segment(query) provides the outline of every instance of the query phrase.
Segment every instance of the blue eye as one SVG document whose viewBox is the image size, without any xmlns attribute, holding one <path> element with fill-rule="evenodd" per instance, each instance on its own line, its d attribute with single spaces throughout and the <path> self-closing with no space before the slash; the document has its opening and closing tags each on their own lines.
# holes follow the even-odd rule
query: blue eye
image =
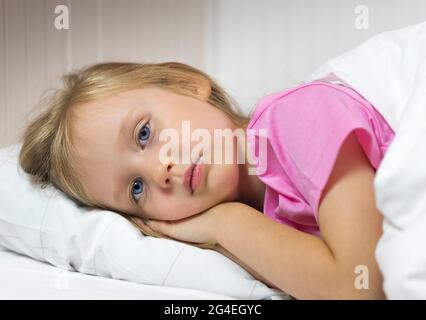
<svg viewBox="0 0 426 320">
<path fill-rule="evenodd" d="M 151 131 L 150 127 L 148 123 L 144 124 L 139 130 L 137 134 L 137 139 L 140 143 L 143 149 L 146 145 L 144 144 L 146 144 L 150 137 Z M 137 203 L 139 200 L 141 195 L 142 195 L 144 187 L 144 182 L 140 179 L 136 179 L 133 183 L 131 190 L 131 196 Z"/>
<path fill-rule="evenodd" d="M 138 133 L 138 139 L 139 141 L 143 141 L 144 143 L 148 140 L 150 136 L 151 130 L 148 124 L 144 124 L 146 125 L 142 126 Z"/>
<path fill-rule="evenodd" d="M 137 202 L 138 202 L 141 194 L 142 194 L 143 190 L 143 184 L 142 180 L 138 179 L 133 184 L 131 192 L 133 199 Z"/>
</svg>

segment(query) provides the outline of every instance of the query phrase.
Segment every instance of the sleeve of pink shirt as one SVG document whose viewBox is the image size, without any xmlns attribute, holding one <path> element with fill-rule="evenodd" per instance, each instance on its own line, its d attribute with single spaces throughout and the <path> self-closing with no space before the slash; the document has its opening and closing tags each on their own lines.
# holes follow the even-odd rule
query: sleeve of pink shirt
<svg viewBox="0 0 426 320">
<path fill-rule="evenodd" d="M 313 211 L 317 222 L 320 197 L 331 173 L 342 144 L 351 132 L 355 132 L 359 142 L 373 167 L 377 168 L 382 158 L 383 154 L 370 122 L 367 109 L 360 101 L 342 90 L 329 85 L 319 84 L 312 84 L 295 90 L 278 99 L 262 111 L 262 117 L 268 125 L 267 136 L 275 155 L 293 183 L 303 196 Z"/>
</svg>

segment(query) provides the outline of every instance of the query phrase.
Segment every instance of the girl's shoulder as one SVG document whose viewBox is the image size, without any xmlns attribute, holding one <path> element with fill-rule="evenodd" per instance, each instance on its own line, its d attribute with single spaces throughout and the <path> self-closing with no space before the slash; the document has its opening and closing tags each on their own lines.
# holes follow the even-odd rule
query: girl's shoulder
<svg viewBox="0 0 426 320">
<path fill-rule="evenodd" d="M 267 110 L 276 104 L 276 102 L 291 104 L 297 107 L 297 105 L 305 105 L 313 100 L 316 101 L 321 98 L 326 99 L 331 96 L 335 97 L 337 95 L 358 101 L 359 102 L 365 102 L 361 96 L 353 89 L 341 84 L 333 83 L 322 81 L 312 81 L 314 82 L 305 83 L 294 87 L 269 94 L 263 97 L 256 103 L 255 107 L 250 116 L 250 120 L 248 128 L 252 128 L 257 121 L 265 112 Z"/>
</svg>

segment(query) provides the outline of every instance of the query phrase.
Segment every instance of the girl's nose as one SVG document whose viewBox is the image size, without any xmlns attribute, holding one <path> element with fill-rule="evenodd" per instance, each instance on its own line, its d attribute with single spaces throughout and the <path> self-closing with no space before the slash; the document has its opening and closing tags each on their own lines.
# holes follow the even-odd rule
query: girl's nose
<svg viewBox="0 0 426 320">
<path fill-rule="evenodd" d="M 171 178 L 172 174 L 171 171 L 173 166 L 171 162 L 165 163 L 161 163 L 160 161 L 160 163 L 157 167 L 156 172 L 154 174 L 153 178 L 160 187 L 165 188 L 169 188 L 171 185 Z"/>
</svg>

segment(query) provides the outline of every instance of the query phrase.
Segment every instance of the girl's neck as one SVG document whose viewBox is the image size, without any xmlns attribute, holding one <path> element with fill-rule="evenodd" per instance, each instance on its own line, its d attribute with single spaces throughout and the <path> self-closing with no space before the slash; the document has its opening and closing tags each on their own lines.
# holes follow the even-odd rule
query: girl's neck
<svg viewBox="0 0 426 320">
<path fill-rule="evenodd" d="M 266 185 L 259 179 L 258 175 L 249 175 L 248 166 L 247 162 L 239 165 L 239 181 L 238 185 L 239 191 L 238 201 L 250 206 L 261 212 L 263 212 L 264 201 Z"/>
<path fill-rule="evenodd" d="M 258 175 L 249 175 L 249 167 L 251 166 L 248 161 L 248 152 L 250 152 L 248 146 L 239 146 L 237 147 L 240 148 L 239 152 L 244 152 L 245 163 L 239 164 L 239 172 L 238 193 L 238 197 L 237 201 L 244 203 L 252 207 L 261 212 L 263 212 L 264 201 L 266 185 L 259 179 Z"/>
</svg>

